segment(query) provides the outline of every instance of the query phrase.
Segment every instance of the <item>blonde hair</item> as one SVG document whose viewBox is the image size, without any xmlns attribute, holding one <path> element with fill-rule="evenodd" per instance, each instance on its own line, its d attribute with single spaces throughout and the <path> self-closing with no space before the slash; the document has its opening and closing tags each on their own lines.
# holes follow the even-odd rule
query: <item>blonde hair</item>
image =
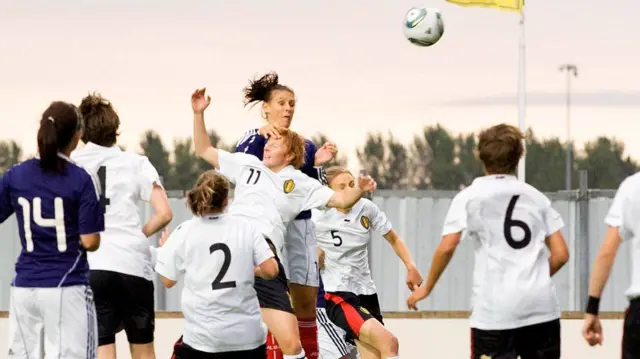
<svg viewBox="0 0 640 359">
<path fill-rule="evenodd" d="M 327 182 L 327 183 L 330 187 L 332 181 L 339 175 L 347 173 L 353 177 L 353 174 L 347 169 L 343 167 L 339 166 L 333 166 L 326 169 L 325 174 Z"/>
<path fill-rule="evenodd" d="M 193 214 L 201 216 L 216 212 L 222 212 L 226 206 L 229 193 L 230 185 L 226 178 L 214 170 L 209 170 L 200 175 L 194 187 L 186 194 L 187 204 Z"/>
</svg>

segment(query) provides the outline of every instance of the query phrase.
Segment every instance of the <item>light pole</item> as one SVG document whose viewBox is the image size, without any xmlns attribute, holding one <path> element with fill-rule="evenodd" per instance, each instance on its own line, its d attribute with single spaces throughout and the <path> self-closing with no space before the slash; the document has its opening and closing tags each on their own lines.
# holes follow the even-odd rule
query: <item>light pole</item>
<svg viewBox="0 0 640 359">
<path fill-rule="evenodd" d="M 572 190 L 572 183 L 571 179 L 573 166 L 572 165 L 572 151 L 571 128 L 571 120 L 570 116 L 571 104 L 571 77 L 578 77 L 578 70 L 576 65 L 572 64 L 564 64 L 559 67 L 559 71 L 566 71 L 567 75 L 566 80 L 566 125 L 567 147 L 566 151 L 565 182 L 565 190 Z"/>
</svg>

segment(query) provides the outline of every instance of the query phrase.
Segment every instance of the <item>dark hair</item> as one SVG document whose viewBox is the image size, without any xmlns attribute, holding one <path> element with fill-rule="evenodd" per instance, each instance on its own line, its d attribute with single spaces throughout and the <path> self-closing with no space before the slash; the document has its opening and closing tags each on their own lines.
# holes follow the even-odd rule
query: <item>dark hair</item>
<svg viewBox="0 0 640 359">
<path fill-rule="evenodd" d="M 273 91 L 281 90 L 295 93 L 290 87 L 279 84 L 278 74 L 275 72 L 269 72 L 257 80 L 255 79 L 250 81 L 248 86 L 243 89 L 245 106 L 255 102 L 269 102 L 271 98 Z"/>
<path fill-rule="evenodd" d="M 187 194 L 187 203 L 192 213 L 198 216 L 204 216 L 211 213 L 223 211 L 226 205 L 225 201 L 228 199 L 230 184 L 226 178 L 214 170 L 209 170 L 200 175 L 194 187 Z"/>
<path fill-rule="evenodd" d="M 484 166 L 487 173 L 492 174 L 515 174 L 520 160 L 524 153 L 523 136 L 522 132 L 517 128 L 511 125 L 503 124 L 499 124 L 483 131 L 479 134 L 478 151 L 478 155 Z"/>
<path fill-rule="evenodd" d="M 85 127 L 82 138 L 83 142 L 91 142 L 100 146 L 109 147 L 115 145 L 117 139 L 120 120 L 118 115 L 110 102 L 106 100 L 98 93 L 93 93 L 83 98 L 80 106 L 80 110 L 85 122 Z"/>
<path fill-rule="evenodd" d="M 83 124 L 82 116 L 76 106 L 72 104 L 60 101 L 55 101 L 43 112 L 37 136 L 38 150 L 40 161 L 40 167 L 46 171 L 51 171 L 61 173 L 65 170 L 67 162 L 65 159 L 59 157 L 57 153 L 68 150 L 77 132 L 82 130 Z"/>
</svg>

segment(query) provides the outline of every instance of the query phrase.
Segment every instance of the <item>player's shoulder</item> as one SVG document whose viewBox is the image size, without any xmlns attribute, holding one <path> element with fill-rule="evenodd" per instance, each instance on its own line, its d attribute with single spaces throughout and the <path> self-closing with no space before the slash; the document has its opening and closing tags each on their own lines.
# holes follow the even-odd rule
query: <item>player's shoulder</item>
<svg viewBox="0 0 640 359">
<path fill-rule="evenodd" d="M 618 191 L 623 193 L 630 192 L 637 192 L 640 188 L 640 172 L 636 172 L 636 173 L 629 176 L 624 179 L 623 180 L 620 184 L 618 188 Z"/>
<path fill-rule="evenodd" d="M 305 149 L 307 152 L 311 151 L 315 151 L 317 150 L 317 146 L 311 140 L 307 138 L 305 138 Z"/>
<path fill-rule="evenodd" d="M 263 162 L 257 157 L 252 154 L 241 152 L 229 152 L 222 149 L 217 149 L 219 157 L 220 158 L 239 162 L 242 165 L 254 165 L 261 166 Z"/>
<path fill-rule="evenodd" d="M 366 198 L 361 198 L 354 206 L 352 210 L 358 210 L 363 211 L 370 215 L 373 214 L 377 213 L 381 210 L 380 209 L 374 202 Z"/>
</svg>

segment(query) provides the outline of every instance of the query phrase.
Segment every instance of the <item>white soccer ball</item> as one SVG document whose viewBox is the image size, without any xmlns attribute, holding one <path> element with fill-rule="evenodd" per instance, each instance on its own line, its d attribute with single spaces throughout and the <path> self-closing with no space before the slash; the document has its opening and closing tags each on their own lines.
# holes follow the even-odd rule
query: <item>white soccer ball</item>
<svg viewBox="0 0 640 359">
<path fill-rule="evenodd" d="M 425 47 L 433 45 L 439 41 L 444 32 L 444 25 L 440 11 L 436 8 L 420 7 L 413 7 L 408 10 L 404 18 L 403 25 L 403 31 L 406 38 L 415 45 Z"/>
</svg>

